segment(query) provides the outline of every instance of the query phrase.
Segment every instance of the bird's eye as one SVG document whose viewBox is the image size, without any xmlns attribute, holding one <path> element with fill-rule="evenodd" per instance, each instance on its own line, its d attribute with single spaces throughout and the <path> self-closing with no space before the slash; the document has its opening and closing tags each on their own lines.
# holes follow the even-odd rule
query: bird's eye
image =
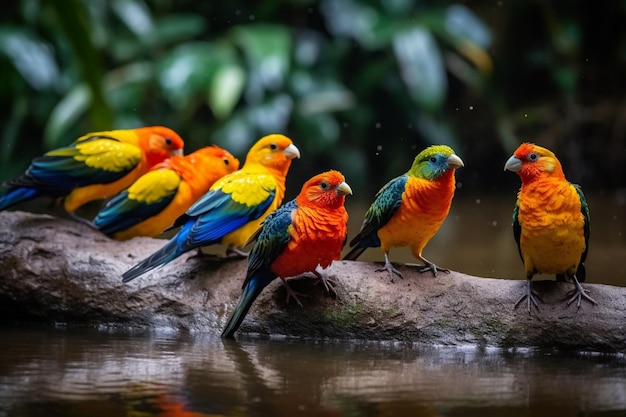
<svg viewBox="0 0 626 417">
<path fill-rule="evenodd" d="M 434 163 L 437 161 L 435 157 L 431 157 L 430 160 L 433 164 Z"/>
<path fill-rule="evenodd" d="M 167 146 L 171 146 L 173 141 L 172 140 L 171 138 L 165 137 L 165 142 Z"/>
<path fill-rule="evenodd" d="M 272 150 L 276 150 L 278 147 L 275 143 L 271 143 L 270 145 L 270 149 Z"/>
<path fill-rule="evenodd" d="M 328 182 L 324 181 L 320 183 L 320 188 L 323 190 L 327 190 L 330 186 Z"/>
<path fill-rule="evenodd" d="M 229 160 L 225 158 L 223 159 L 225 160 L 223 160 L 226 166 L 227 165 L 228 167 L 229 163 Z"/>
<path fill-rule="evenodd" d="M 531 155 L 530 153 L 528 157 L 529 159 L 529 160 L 533 161 L 537 160 L 538 156 L 536 153 L 531 153 Z"/>
</svg>

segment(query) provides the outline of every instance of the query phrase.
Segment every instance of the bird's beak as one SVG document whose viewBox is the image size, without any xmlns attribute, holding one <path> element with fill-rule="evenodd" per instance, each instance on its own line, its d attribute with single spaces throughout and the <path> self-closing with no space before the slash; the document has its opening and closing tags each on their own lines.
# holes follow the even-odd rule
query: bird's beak
<svg viewBox="0 0 626 417">
<path fill-rule="evenodd" d="M 464 167 L 464 164 L 460 157 L 459 157 L 455 154 L 453 154 L 448 157 L 447 164 L 448 169 L 456 169 L 462 167 Z"/>
<path fill-rule="evenodd" d="M 285 148 L 284 152 L 285 156 L 289 158 L 290 159 L 300 158 L 300 151 L 295 145 L 291 144 L 289 146 Z"/>
<path fill-rule="evenodd" d="M 505 172 L 507 170 L 514 172 L 516 172 L 521 169 L 522 165 L 522 161 L 520 159 L 513 155 L 506 162 L 504 168 Z"/>
<path fill-rule="evenodd" d="M 171 156 L 183 156 L 184 154 L 182 147 L 181 149 L 178 149 L 171 152 Z"/>
<path fill-rule="evenodd" d="M 341 195 L 352 195 L 353 193 L 351 187 L 345 182 L 343 182 L 339 184 L 336 189 L 338 194 Z"/>
</svg>

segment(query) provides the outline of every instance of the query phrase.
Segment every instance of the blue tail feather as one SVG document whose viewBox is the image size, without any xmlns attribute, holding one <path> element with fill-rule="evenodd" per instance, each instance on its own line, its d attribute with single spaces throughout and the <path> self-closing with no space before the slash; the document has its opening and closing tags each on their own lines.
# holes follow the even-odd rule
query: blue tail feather
<svg viewBox="0 0 626 417">
<path fill-rule="evenodd" d="M 33 199 L 40 195 L 39 190 L 33 188 L 21 187 L 17 187 L 9 190 L 7 193 L 0 197 L 0 210 L 4 210 L 10 207 L 19 203 Z"/>
<path fill-rule="evenodd" d="M 242 294 L 238 301 L 236 306 L 226 326 L 221 335 L 224 338 L 232 338 L 234 334 L 238 329 L 247 314 L 253 303 L 263 290 L 276 276 L 269 270 L 254 276 L 247 280 L 244 286 Z"/>
<path fill-rule="evenodd" d="M 166 245 L 127 271 L 122 275 L 124 283 L 128 282 L 149 271 L 157 267 L 168 263 L 189 250 L 194 249 L 189 247 L 185 247 L 184 243 L 190 230 L 194 223 L 194 221 L 190 219 L 172 239 L 168 241 Z"/>
</svg>

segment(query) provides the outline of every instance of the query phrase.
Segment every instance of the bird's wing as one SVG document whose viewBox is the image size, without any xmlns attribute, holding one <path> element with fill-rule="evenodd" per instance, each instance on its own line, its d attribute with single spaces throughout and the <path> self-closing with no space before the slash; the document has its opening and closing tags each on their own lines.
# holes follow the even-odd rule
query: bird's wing
<svg viewBox="0 0 626 417">
<path fill-rule="evenodd" d="M 188 210 L 174 225 L 179 225 L 188 221 L 193 218 L 195 222 L 188 239 L 190 244 L 203 246 L 207 242 L 216 242 L 226 235 L 240 228 L 250 221 L 258 219 L 270 206 L 276 194 L 276 184 L 274 178 L 269 175 L 260 174 L 252 176 L 237 175 L 227 179 L 223 178 L 216 183 L 209 192 L 204 195 L 196 202 Z"/>
<path fill-rule="evenodd" d="M 517 244 L 519 255 L 524 263 L 524 260 L 521 249 L 520 241 L 521 231 L 521 225 L 519 221 L 519 204 L 520 203 L 516 202 L 513 212 L 512 218 L 512 222 L 514 238 Z"/>
<path fill-rule="evenodd" d="M 113 182 L 125 176 L 137 166 L 141 160 L 142 156 L 140 149 L 133 145 L 102 137 L 93 137 L 66 147 L 51 151 L 40 157 L 34 159 L 25 175 L 13 181 L 11 185 L 35 186 L 41 189 L 48 189 L 73 188 L 97 183 L 104 184 Z"/>
<path fill-rule="evenodd" d="M 167 169 L 160 169 L 147 172 L 126 190 L 122 192 L 109 201 L 103 209 L 99 212 L 94 220 L 94 225 L 106 234 L 112 234 L 137 224 L 156 215 L 169 205 L 175 197 L 182 179 L 174 171 Z"/>
<path fill-rule="evenodd" d="M 362 240 L 371 236 L 375 236 L 378 230 L 385 225 L 389 221 L 400 206 L 402 201 L 402 197 L 409 177 L 406 174 L 395 178 L 382 187 L 376 195 L 374 201 L 366 213 L 364 221 L 361 230 L 350 242 L 350 246 L 353 246 Z"/>
<path fill-rule="evenodd" d="M 246 279 L 243 286 L 245 287 L 248 281 L 257 271 L 270 266 L 273 262 L 284 250 L 291 238 L 290 231 L 293 221 L 293 212 L 298 209 L 294 199 L 271 213 L 264 221 L 262 226 L 256 234 L 256 241 L 249 255 L 248 262 L 248 271 Z"/>
</svg>

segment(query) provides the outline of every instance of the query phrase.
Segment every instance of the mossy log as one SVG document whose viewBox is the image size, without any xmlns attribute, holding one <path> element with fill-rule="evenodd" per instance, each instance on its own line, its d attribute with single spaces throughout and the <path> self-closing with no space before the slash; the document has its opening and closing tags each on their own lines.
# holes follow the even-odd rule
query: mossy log
<svg viewBox="0 0 626 417">
<path fill-rule="evenodd" d="M 474 277 L 457 272 L 441 273 L 435 278 L 431 273 L 420 273 L 411 265 L 398 266 L 405 278 L 392 281 L 386 273 L 373 271 L 381 265 L 363 262 L 337 261 L 325 272 L 337 282 L 337 294 L 327 294 L 311 275 L 290 279 L 291 287 L 308 296 L 301 299 L 303 306 L 286 302 L 286 292 L 278 279 L 268 286 L 255 303 L 235 337 L 244 337 L 251 335 L 393 341 L 446 345 L 473 345 L 509 348 L 554 348 L 626 353 L 626 288 L 586 283 L 585 287 L 599 304 L 593 305 L 584 301 L 579 309 L 564 302 L 572 284 L 540 279 L 533 284 L 543 301 L 530 315 L 524 303 L 514 310 L 514 303 L 524 290 L 525 281 Z M 246 260 L 241 258 L 195 257 L 190 253 L 127 284 L 121 283 L 121 273 L 165 244 L 162 239 L 138 238 L 123 242 L 114 241 L 86 225 L 60 218 L 14 211 L 0 213 L 0 314 L 4 323 L 35 321 L 71 325 L 140 328 L 170 328 L 180 331 L 221 332 L 239 296 L 246 269 Z"/>
</svg>

